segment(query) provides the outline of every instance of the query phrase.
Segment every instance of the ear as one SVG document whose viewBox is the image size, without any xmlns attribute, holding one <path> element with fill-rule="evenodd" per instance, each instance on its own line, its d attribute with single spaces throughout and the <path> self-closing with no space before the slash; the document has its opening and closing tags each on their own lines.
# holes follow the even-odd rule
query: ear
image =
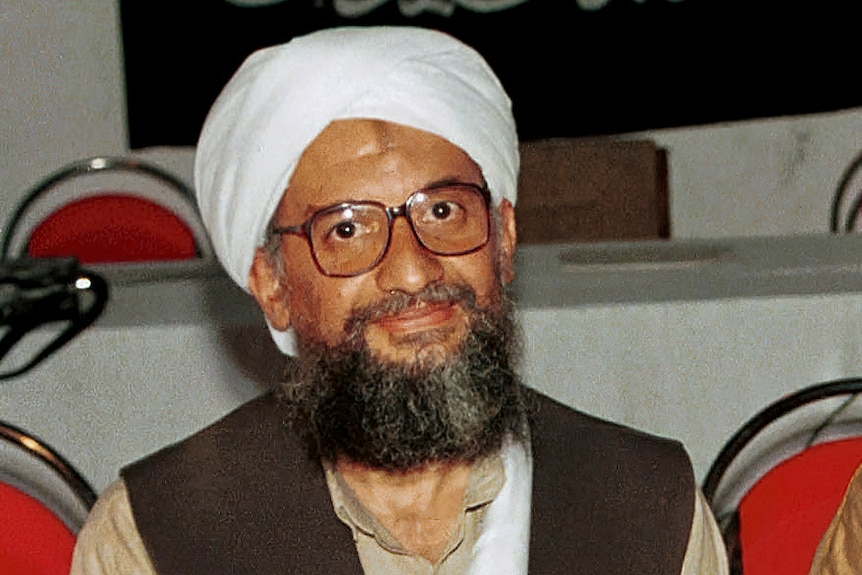
<svg viewBox="0 0 862 575">
<path fill-rule="evenodd" d="M 498 218 L 500 229 L 500 244 L 499 248 L 500 254 L 500 266 L 503 281 L 506 285 L 513 280 L 515 275 L 514 266 L 514 257 L 517 240 L 516 223 L 514 207 L 508 199 L 503 199 L 497 208 L 498 212 Z"/>
<path fill-rule="evenodd" d="M 284 284 L 274 267 L 271 258 L 263 248 L 258 248 L 255 253 L 251 269 L 249 274 L 248 285 L 249 290 L 266 316 L 271 326 L 277 330 L 284 331 L 290 327 L 290 316 L 286 301 Z"/>
</svg>

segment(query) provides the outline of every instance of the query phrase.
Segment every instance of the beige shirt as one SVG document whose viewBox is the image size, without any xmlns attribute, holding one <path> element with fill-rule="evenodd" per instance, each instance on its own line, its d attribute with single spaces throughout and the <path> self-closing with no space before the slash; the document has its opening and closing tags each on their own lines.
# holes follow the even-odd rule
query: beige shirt
<svg viewBox="0 0 862 575">
<path fill-rule="evenodd" d="M 472 542 L 480 531 L 484 510 L 499 490 L 505 478 L 498 459 L 493 458 L 476 467 L 467 490 L 461 528 L 453 537 L 448 552 L 438 564 L 433 565 L 427 560 L 402 553 L 397 543 L 353 500 L 329 469 L 327 479 L 336 512 L 352 529 L 363 568 L 369 575 L 439 574 L 464 573 Z M 72 562 L 71 575 L 157 575 L 135 525 L 125 485 L 121 480 L 117 480 L 101 495 L 86 524 L 79 534 Z M 720 534 L 702 494 L 697 491 L 692 527 L 681 575 L 724 575 L 728 573 L 727 560 Z"/>
<path fill-rule="evenodd" d="M 336 514 L 351 529 L 364 573 L 386 575 L 393 574 L 462 575 L 468 571 L 472 548 L 481 533 L 487 507 L 501 490 L 504 480 L 503 463 L 498 455 L 478 461 L 472 471 L 464 498 L 464 502 L 458 524 L 440 560 L 434 564 L 424 558 L 407 553 L 398 542 L 373 515 L 366 510 L 342 478 L 331 465 L 325 465 L 327 482 Z"/>
<path fill-rule="evenodd" d="M 822 538 L 815 554 L 810 571 L 810 575 L 850 575 L 862 573 L 862 466 L 855 473 L 849 485 L 842 502 L 825 534 Z"/>
</svg>

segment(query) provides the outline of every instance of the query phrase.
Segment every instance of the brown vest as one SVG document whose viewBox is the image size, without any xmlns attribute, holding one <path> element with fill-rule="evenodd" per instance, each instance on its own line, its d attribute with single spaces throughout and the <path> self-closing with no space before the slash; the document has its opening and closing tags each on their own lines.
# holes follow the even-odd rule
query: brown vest
<svg viewBox="0 0 862 575">
<path fill-rule="evenodd" d="M 273 397 L 266 395 L 243 406 L 210 427 L 123 470 L 136 523 L 157 571 L 162 575 L 275 574 L 362 575 L 362 570 L 350 531 L 334 514 L 321 465 L 308 459 L 296 438 L 285 430 L 282 411 Z M 531 424 L 534 470 L 529 571 L 531 575 L 580 574 L 680 574 L 693 516 L 695 487 L 690 463 L 681 445 L 587 416 L 537 394 L 535 413 Z"/>
</svg>

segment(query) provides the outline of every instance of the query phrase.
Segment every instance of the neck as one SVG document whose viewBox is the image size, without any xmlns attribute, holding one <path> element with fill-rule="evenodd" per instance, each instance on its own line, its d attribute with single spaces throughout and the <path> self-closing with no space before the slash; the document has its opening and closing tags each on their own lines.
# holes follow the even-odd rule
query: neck
<svg viewBox="0 0 862 575">
<path fill-rule="evenodd" d="M 361 504 L 396 538 L 405 550 L 423 557 L 433 563 L 440 559 L 459 523 L 462 514 L 464 497 L 470 477 L 471 464 L 463 462 L 430 464 L 408 472 L 392 472 L 369 467 L 355 462 L 338 460 L 336 467 Z"/>
</svg>

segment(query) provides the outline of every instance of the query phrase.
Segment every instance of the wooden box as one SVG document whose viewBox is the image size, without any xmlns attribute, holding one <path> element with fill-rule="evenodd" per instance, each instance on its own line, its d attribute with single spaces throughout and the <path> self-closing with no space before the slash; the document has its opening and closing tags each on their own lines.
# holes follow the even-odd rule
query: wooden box
<svg viewBox="0 0 862 575">
<path fill-rule="evenodd" d="M 666 153 L 651 141 L 643 140 L 622 141 L 601 139 L 549 139 L 521 143 L 521 169 L 516 213 L 519 243 L 550 243 L 554 242 L 634 240 L 668 238 L 670 234 L 668 207 L 667 164 Z"/>
</svg>

